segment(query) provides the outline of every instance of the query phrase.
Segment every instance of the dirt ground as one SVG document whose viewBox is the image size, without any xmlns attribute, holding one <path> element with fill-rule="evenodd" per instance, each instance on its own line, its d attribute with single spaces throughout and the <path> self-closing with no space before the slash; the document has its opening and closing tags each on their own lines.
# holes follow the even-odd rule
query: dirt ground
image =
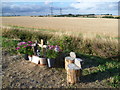
<svg viewBox="0 0 120 90">
<path fill-rule="evenodd" d="M 4 51 L 2 58 L 2 68 L 3 72 L 2 79 L 2 88 L 104 88 L 109 87 L 101 81 L 98 81 L 98 80 L 94 82 L 87 82 L 91 78 L 82 78 L 81 76 L 81 81 L 78 83 L 74 85 L 67 85 L 66 80 L 66 72 L 64 68 L 53 68 L 43 67 L 30 62 L 31 61 L 24 60 L 23 57 L 19 56 L 20 55 L 10 56 L 8 53 L 7 55 Z"/>
</svg>

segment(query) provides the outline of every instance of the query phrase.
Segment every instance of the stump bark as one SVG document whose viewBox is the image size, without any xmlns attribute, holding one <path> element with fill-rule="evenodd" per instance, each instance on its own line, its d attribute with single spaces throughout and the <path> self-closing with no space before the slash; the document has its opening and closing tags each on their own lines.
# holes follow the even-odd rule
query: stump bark
<svg viewBox="0 0 120 90">
<path fill-rule="evenodd" d="M 68 64 L 74 63 L 74 58 L 70 57 L 65 57 L 65 69 L 68 70 L 68 66 L 67 68 Z"/>
<path fill-rule="evenodd" d="M 81 70 L 82 72 L 81 68 L 74 64 L 68 64 L 67 68 L 68 66 L 67 75 L 67 84 L 74 84 L 80 81 L 80 77 L 82 73 Z"/>
</svg>

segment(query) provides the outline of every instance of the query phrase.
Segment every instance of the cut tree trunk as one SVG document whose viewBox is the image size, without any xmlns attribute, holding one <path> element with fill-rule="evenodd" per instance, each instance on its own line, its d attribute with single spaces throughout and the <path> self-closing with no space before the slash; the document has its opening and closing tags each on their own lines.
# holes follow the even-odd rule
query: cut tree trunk
<svg viewBox="0 0 120 90">
<path fill-rule="evenodd" d="M 74 64 L 70 64 L 66 67 L 68 67 L 67 74 L 67 84 L 74 84 L 80 81 L 80 76 L 82 75 L 82 71 L 81 68 Z"/>
<path fill-rule="evenodd" d="M 68 66 L 67 68 L 68 64 L 74 63 L 74 58 L 70 57 L 65 57 L 65 69 L 68 70 Z"/>
</svg>

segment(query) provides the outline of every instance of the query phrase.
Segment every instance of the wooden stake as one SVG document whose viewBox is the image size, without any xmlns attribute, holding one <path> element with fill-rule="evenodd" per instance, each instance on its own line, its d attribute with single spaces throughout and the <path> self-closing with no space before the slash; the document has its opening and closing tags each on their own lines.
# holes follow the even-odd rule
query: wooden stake
<svg viewBox="0 0 120 90">
<path fill-rule="evenodd" d="M 44 45 L 43 39 L 41 39 L 41 45 Z"/>
</svg>

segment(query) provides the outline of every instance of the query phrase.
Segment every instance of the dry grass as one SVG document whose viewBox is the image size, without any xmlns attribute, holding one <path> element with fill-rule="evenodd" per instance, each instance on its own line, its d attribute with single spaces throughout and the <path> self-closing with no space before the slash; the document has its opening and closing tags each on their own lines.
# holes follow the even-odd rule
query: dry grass
<svg viewBox="0 0 120 90">
<path fill-rule="evenodd" d="M 73 34 L 79 36 L 81 34 L 83 34 L 84 37 L 89 37 L 87 38 L 94 37 L 97 35 L 95 34 L 100 35 L 114 37 L 118 37 L 118 20 L 116 19 L 111 19 L 95 18 L 80 18 L 64 17 L 31 17 L 25 16 L 23 17 L 2 17 L 3 23 L 2 21 L 3 25 L 10 25 L 26 27 L 30 28 L 34 28 L 53 30 L 57 30 L 62 32 L 65 33 Z"/>
</svg>

